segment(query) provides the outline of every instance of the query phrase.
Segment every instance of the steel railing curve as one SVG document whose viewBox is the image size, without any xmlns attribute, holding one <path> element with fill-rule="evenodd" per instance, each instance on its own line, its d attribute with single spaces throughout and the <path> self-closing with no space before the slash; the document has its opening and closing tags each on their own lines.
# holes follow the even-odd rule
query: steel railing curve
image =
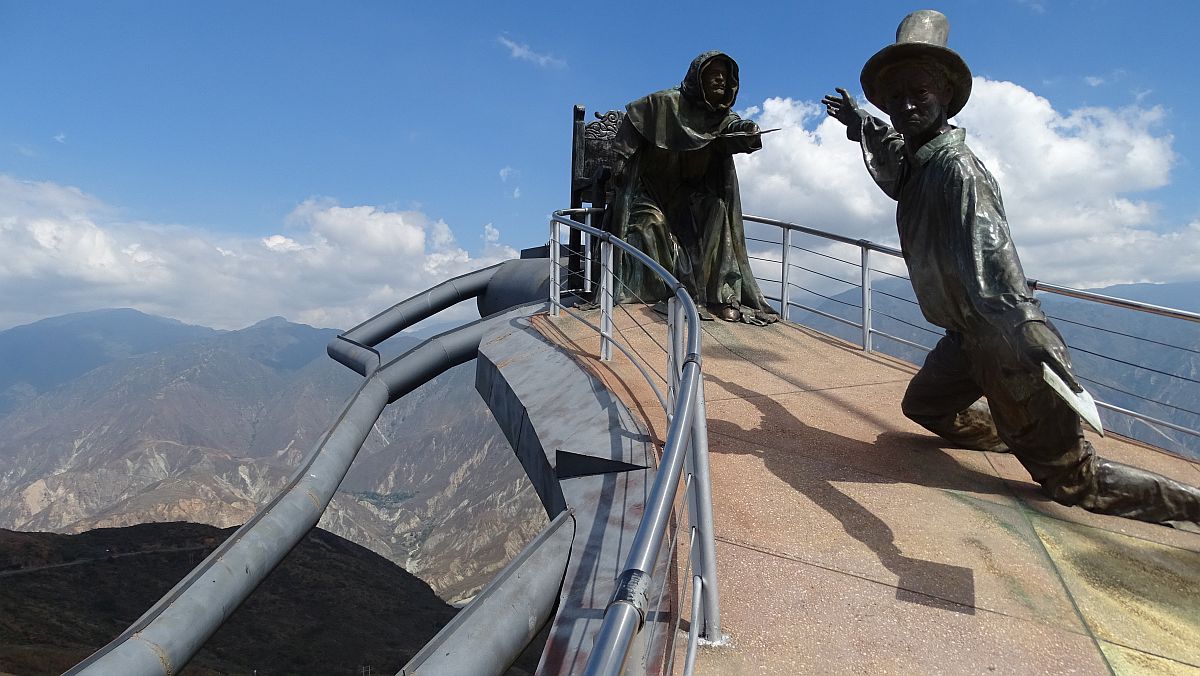
<svg viewBox="0 0 1200 676">
<path fill-rule="evenodd" d="M 560 263 L 560 228 L 577 228 L 588 236 L 585 258 L 589 271 L 592 242 L 599 242 L 601 265 L 599 288 L 601 316 L 601 358 L 608 360 L 613 339 L 613 247 L 652 270 L 674 295 L 668 312 L 671 347 L 668 351 L 669 423 L 664 448 L 646 507 L 612 598 L 607 607 L 585 671 L 589 675 L 616 675 L 622 672 L 634 639 L 644 624 L 651 582 L 685 468 L 690 469 L 687 494 L 689 510 L 697 535 L 693 550 L 697 568 L 692 583 L 694 612 L 685 665 L 693 665 L 699 638 L 718 645 L 726 639 L 721 633 L 708 458 L 707 433 L 700 354 L 701 335 L 698 311 L 683 285 L 657 261 L 612 234 L 570 218 L 600 212 L 596 209 L 567 209 L 554 212 L 550 219 L 551 315 L 565 308 L 561 301 Z M 679 333 L 686 326 L 685 340 Z"/>
<path fill-rule="evenodd" d="M 783 233 L 782 241 L 778 243 L 782 248 L 781 264 L 782 278 L 775 281 L 781 285 L 780 298 L 768 297 L 780 304 L 785 319 L 789 308 L 798 308 L 862 330 L 860 344 L 866 352 L 873 351 L 872 338 L 878 336 L 918 349 L 929 351 L 929 347 L 876 329 L 872 324 L 873 311 L 871 303 L 871 281 L 870 252 L 876 252 L 903 258 L 902 252 L 898 249 L 863 239 L 857 239 L 818 229 L 776 219 L 744 214 L 743 220 L 780 228 Z M 791 283 L 789 278 L 792 265 L 790 261 L 791 235 L 794 231 L 858 247 L 861 252 L 861 280 L 858 285 L 861 291 L 860 321 L 856 322 L 792 301 L 790 295 L 790 288 L 803 288 Z M 1085 301 L 1094 302 L 1140 312 L 1200 323 L 1200 314 L 1091 292 L 1029 279 L 1028 283 L 1031 291 L 1041 291 Z M 1113 405 L 1096 399 L 1097 406 L 1143 422 L 1153 429 L 1158 426 L 1200 438 L 1200 431 L 1137 411 Z"/>
</svg>

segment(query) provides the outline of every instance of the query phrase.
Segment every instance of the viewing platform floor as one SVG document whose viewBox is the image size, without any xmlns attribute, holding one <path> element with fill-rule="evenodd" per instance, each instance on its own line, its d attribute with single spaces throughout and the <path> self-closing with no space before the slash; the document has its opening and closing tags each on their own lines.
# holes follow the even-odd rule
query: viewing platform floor
<svg viewBox="0 0 1200 676">
<path fill-rule="evenodd" d="M 904 418 L 899 403 L 915 367 L 794 324 L 763 327 L 705 321 L 703 349 L 722 629 L 731 638 L 727 646 L 700 648 L 697 674 L 1200 674 L 1200 534 L 1062 507 L 1046 499 L 1013 456 L 956 449 Z M 534 318 L 541 332 L 577 356 L 643 419 L 661 444 L 666 428 L 663 412 L 643 377 L 619 351 L 609 364 L 597 360 L 599 338 L 594 331 L 566 315 Z M 1102 456 L 1200 485 L 1200 465 L 1128 440 L 1088 434 Z M 637 305 L 618 307 L 615 318 L 623 342 L 645 358 L 660 378 L 665 370 L 665 318 Z M 683 661 L 682 642 L 676 657 L 676 672 Z M 598 325 L 598 311 L 582 313 Z"/>
</svg>

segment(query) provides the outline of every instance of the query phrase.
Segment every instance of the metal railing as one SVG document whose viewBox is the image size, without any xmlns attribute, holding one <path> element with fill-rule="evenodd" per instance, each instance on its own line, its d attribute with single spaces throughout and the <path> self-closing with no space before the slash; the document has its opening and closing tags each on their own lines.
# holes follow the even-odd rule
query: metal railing
<svg viewBox="0 0 1200 676">
<path fill-rule="evenodd" d="M 585 673 L 592 675 L 621 674 L 635 637 L 643 626 L 657 560 L 662 550 L 683 475 L 685 497 L 688 508 L 691 545 L 687 564 L 693 608 L 683 673 L 691 673 L 697 646 L 701 638 L 713 644 L 725 641 L 721 631 L 708 457 L 707 428 L 701 366 L 699 313 L 688 293 L 670 272 L 646 254 L 610 234 L 590 225 L 591 217 L 599 209 L 571 209 L 554 212 L 550 220 L 550 314 L 557 317 L 564 311 L 599 332 L 601 360 L 611 360 L 614 345 L 634 363 L 658 394 L 669 423 L 664 447 L 645 510 L 596 639 Z M 616 278 L 614 274 L 614 247 L 624 252 L 628 264 L 641 263 L 657 275 L 672 293 L 667 312 L 667 395 L 664 399 L 639 356 L 618 341 L 615 334 L 620 332 L 613 319 Z M 573 252 L 583 260 L 583 270 L 563 285 L 562 268 L 563 228 L 579 230 L 584 234 L 582 251 Z M 598 328 L 563 303 L 564 287 L 597 299 L 601 316 Z M 593 253 L 598 254 L 599 280 L 593 279 Z M 670 672 L 674 657 L 672 649 L 664 673 Z M 587 223 L 569 218 L 582 215 Z"/>
<path fill-rule="evenodd" d="M 784 221 L 745 214 L 744 221 L 776 227 L 783 231 L 780 241 L 747 238 L 752 241 L 780 248 L 780 258 L 759 260 L 780 265 L 780 279 L 758 278 L 766 282 L 780 285 L 779 297 L 767 295 L 768 299 L 779 303 L 782 317 L 787 318 L 790 309 L 799 309 L 858 330 L 858 342 L 866 352 L 876 351 L 873 338 L 881 337 L 917 350 L 928 351 L 932 347 L 881 330 L 877 325 L 873 294 L 879 294 L 916 306 L 916 301 L 894 295 L 872 287 L 873 272 L 904 280 L 908 277 L 872 267 L 872 253 L 881 253 L 891 257 L 902 258 L 901 250 L 863 239 L 856 239 Z M 1029 289 L 1062 296 L 1200 324 L 1200 314 L 1066 287 L 1030 279 Z M 798 285 L 792 276 L 797 269 L 859 289 L 857 304 Z M 1148 426 L 1168 429 L 1200 439 L 1200 430 L 1140 411 L 1106 402 L 1097 397 L 1097 407 L 1140 421 Z M 857 268 L 858 280 L 854 281 L 795 265 L 794 254 L 798 249 Z M 801 233 L 859 248 L 859 258 L 857 262 L 796 246 L 793 242 L 793 233 Z M 792 289 L 802 290 L 837 304 L 846 305 L 855 311 L 857 321 L 793 300 Z M 1072 350 L 1123 364 L 1130 367 L 1200 385 L 1200 380 L 1084 350 L 1073 345 Z M 892 315 L 882 315 L 888 319 L 916 330 L 940 336 L 940 330 L 922 320 L 912 320 Z M 1151 404 L 1200 416 L 1200 412 L 1164 402 L 1146 399 Z M 1141 399 L 1146 398 L 1112 385 L 1081 378 L 1110 390 Z M 1094 326 L 1082 324 L 1091 328 L 1154 343 L 1158 341 Z M 1164 346 L 1196 353 L 1200 351 L 1182 346 L 1159 343 Z M 1052 320 L 1074 324 L 1079 322 L 1052 316 Z"/>
<path fill-rule="evenodd" d="M 414 312 L 385 318 L 386 330 L 362 342 L 340 337 L 330 347 L 330 354 L 366 376 L 344 409 L 279 494 L 236 531 L 118 637 L 66 673 L 102 676 L 113 674 L 144 675 L 177 673 L 288 553 L 316 525 L 384 408 L 449 368 L 474 359 L 483 335 L 507 320 L 504 316 L 482 319 L 434 337 L 380 367 L 374 345 L 413 322 Z M 490 269 L 475 276 L 482 277 L 495 271 Z"/>
<path fill-rule="evenodd" d="M 510 321 L 506 312 L 493 315 L 434 336 L 384 364 L 375 346 L 402 330 L 461 301 L 482 294 L 503 263 L 449 280 L 398 304 L 334 339 L 327 348 L 330 356 L 365 377 L 335 421 L 279 493 L 118 637 L 67 672 L 72 675 L 153 675 L 178 673 L 216 630 L 317 523 L 384 408 L 449 368 L 475 359 L 483 335 Z M 470 648 L 491 664 L 515 657 L 549 615 L 558 595 L 558 585 L 513 584 L 507 579 L 525 559 L 542 554 L 529 547 L 500 575 L 494 585 L 498 594 L 518 597 L 528 604 L 532 619 L 522 623 L 512 622 L 490 632 L 493 640 L 485 647 L 477 643 Z M 538 540 L 550 538 L 558 522 L 552 522 Z M 500 603 L 509 614 L 516 614 L 517 603 Z M 542 574 L 548 567 L 539 565 Z"/>
</svg>

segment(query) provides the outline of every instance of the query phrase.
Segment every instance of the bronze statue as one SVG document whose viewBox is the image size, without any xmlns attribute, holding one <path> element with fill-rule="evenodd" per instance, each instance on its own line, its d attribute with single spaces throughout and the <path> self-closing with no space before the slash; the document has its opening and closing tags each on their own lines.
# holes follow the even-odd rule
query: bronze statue
<svg viewBox="0 0 1200 676">
<path fill-rule="evenodd" d="M 1084 437 L 1079 417 L 1042 378 L 1043 363 L 1076 392 L 1083 392 L 1074 378 L 1066 344 L 1032 295 L 1012 242 L 997 182 L 965 143 L 965 131 L 947 123 L 966 103 L 971 91 L 971 72 L 959 55 L 945 46 L 949 24 L 941 13 L 923 9 L 903 19 L 895 42 L 873 55 L 859 77 L 866 97 L 890 117 L 892 127 L 862 111 L 844 89 L 823 98 L 828 114 L 846 125 L 849 140 L 860 142 L 866 167 L 879 187 L 897 202 L 897 224 L 904 258 L 924 317 L 946 331 L 908 387 L 902 403 L 904 415 L 938 435 L 967 448 L 1012 452 L 1053 500 L 1097 512 L 1158 523 L 1189 521 L 1200 524 L 1200 489 L 1152 473 L 1099 458 Z"/>
<path fill-rule="evenodd" d="M 753 121 L 743 120 L 732 111 L 739 85 L 738 65 L 728 55 L 712 50 L 695 58 L 680 86 L 657 92 L 629 103 L 613 146 L 623 165 L 615 178 L 616 190 L 609 229 L 654 258 L 675 275 L 688 290 L 704 319 L 712 319 L 710 311 L 725 320 L 764 325 L 780 318 L 768 304 L 754 279 L 748 260 L 738 185 L 732 154 L 761 149 L 760 129 Z M 621 300 L 660 301 L 671 293 L 654 275 L 632 260 L 622 260 L 618 265 Z"/>
</svg>

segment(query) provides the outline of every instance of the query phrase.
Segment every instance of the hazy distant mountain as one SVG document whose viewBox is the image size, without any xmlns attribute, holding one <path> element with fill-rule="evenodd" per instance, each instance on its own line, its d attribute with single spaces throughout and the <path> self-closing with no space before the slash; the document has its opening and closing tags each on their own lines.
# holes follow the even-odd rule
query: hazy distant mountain
<svg viewBox="0 0 1200 676">
<path fill-rule="evenodd" d="M 366 666 L 375 674 L 394 674 L 457 612 L 435 595 L 428 585 L 377 555 L 326 531 L 313 529 L 203 647 L 182 674 L 358 674 Z M 61 673 L 113 639 L 226 538 L 234 530 L 189 523 L 160 523 L 66 535 L 0 531 L 0 673 Z M 535 647 L 508 674 L 531 674 L 538 659 Z"/>
<path fill-rule="evenodd" d="M 212 336 L 220 332 L 209 328 L 185 324 L 175 320 L 155 317 L 130 309 L 108 309 L 54 317 L 0 332 L 0 414 L 10 410 L 24 398 L 34 396 L 112 361 Z"/>
<path fill-rule="evenodd" d="M 1089 290 L 1096 293 L 1148 303 L 1161 306 L 1193 312 L 1200 312 L 1200 282 L 1180 282 L 1182 283 L 1160 284 L 1145 283 L 1131 284 L 1123 284 Z"/>
<path fill-rule="evenodd" d="M 269 319 L 239 331 L 218 332 L 126 311 L 114 311 L 150 333 L 161 327 L 186 327 L 171 338 L 133 338 L 112 329 L 113 312 L 86 313 L 33 324 L 42 343 L 108 345 L 91 360 L 99 365 L 56 374 L 57 383 L 0 415 L 0 528 L 69 532 L 154 521 L 192 521 L 225 527 L 242 523 L 281 488 L 292 471 L 330 425 L 361 378 L 325 356 L 325 346 L 338 332 Z M 386 410 L 322 521 L 322 526 L 369 548 L 426 579 L 449 600 L 473 593 L 539 530 L 546 519 L 528 482 L 474 387 L 474 364 L 466 364 L 428 383 Z M 401 335 L 389 342 L 384 354 L 403 352 L 418 341 Z M 52 382 L 36 365 L 23 364 L 29 382 Z M 0 333 L 0 344 L 19 344 L 8 333 L 29 334 L 29 326 Z M 0 378 L 13 368 L 13 361 L 0 362 Z"/>
<path fill-rule="evenodd" d="M 1039 292 L 1043 308 L 1062 333 L 1070 347 L 1077 374 L 1097 400 L 1200 431 L 1200 324 Z M 885 277 L 873 281 L 872 310 L 875 330 L 932 348 L 943 332 L 923 319 L 908 280 Z M 1101 416 L 1107 429 L 1195 458 L 1200 458 L 1200 437 L 1151 425 L 1102 407 Z M 1200 282 L 1169 284 L 1130 284 L 1091 290 L 1097 293 L 1195 312 L 1200 310 Z M 794 294 L 793 300 L 854 322 L 860 321 L 860 290 L 852 289 L 826 299 L 803 293 Z M 861 341 L 861 330 L 810 312 L 793 310 L 793 320 L 857 343 Z M 874 349 L 916 363 L 923 363 L 925 352 L 882 336 L 874 336 Z"/>
</svg>

